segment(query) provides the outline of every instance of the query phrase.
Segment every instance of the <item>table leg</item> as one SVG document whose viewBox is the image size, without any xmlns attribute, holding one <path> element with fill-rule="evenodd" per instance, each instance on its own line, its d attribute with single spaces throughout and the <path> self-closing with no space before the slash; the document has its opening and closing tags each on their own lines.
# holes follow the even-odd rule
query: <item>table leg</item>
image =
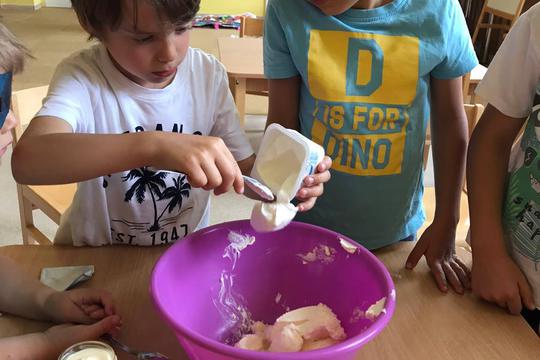
<svg viewBox="0 0 540 360">
<path fill-rule="evenodd" d="M 233 98 L 234 98 L 239 115 L 239 119 L 242 127 L 244 126 L 245 118 L 245 111 L 246 89 L 246 78 L 239 78 L 229 77 L 229 84 Z"/>
</svg>

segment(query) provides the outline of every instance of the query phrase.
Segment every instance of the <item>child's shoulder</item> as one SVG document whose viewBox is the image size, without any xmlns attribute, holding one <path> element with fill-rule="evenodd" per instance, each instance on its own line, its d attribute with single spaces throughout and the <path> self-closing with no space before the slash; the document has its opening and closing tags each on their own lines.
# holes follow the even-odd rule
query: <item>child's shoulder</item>
<svg viewBox="0 0 540 360">
<path fill-rule="evenodd" d="M 535 27 L 536 36 L 538 37 L 540 34 L 540 3 L 537 3 L 530 8 L 524 13 L 523 13 L 518 21 L 521 22 L 525 21 Z"/>
<path fill-rule="evenodd" d="M 57 65 L 56 72 L 57 75 L 77 75 L 77 77 L 86 77 L 93 78 L 99 75 L 101 46 L 99 43 L 73 53 L 65 58 Z"/>
<path fill-rule="evenodd" d="M 201 49 L 197 48 L 189 47 L 189 55 L 192 59 L 191 61 L 196 65 L 215 67 L 219 67 L 222 65 L 217 58 L 212 54 L 208 53 Z"/>
<path fill-rule="evenodd" d="M 89 64 L 97 62 L 99 58 L 101 44 L 95 44 L 85 48 L 77 51 L 71 54 L 65 58 L 59 63 L 60 65 L 67 64 L 71 64 L 75 65 L 80 64 Z"/>
<path fill-rule="evenodd" d="M 523 16 L 527 16 L 532 17 L 538 19 L 538 18 L 540 15 L 540 3 L 536 3 L 527 10 L 523 15 Z"/>
<path fill-rule="evenodd" d="M 215 56 L 204 51 L 198 48 L 188 47 L 188 53 L 185 59 L 188 59 L 191 72 L 197 76 L 202 76 L 202 75 L 214 77 L 216 74 L 220 74 L 225 72 L 225 68 L 221 63 Z"/>
</svg>

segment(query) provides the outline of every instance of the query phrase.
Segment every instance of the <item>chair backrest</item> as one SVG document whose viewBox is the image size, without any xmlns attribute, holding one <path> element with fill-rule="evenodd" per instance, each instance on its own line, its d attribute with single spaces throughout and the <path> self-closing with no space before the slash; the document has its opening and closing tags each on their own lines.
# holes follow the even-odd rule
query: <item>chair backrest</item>
<svg viewBox="0 0 540 360">
<path fill-rule="evenodd" d="M 484 106 L 480 104 L 465 104 L 464 106 L 468 124 L 468 131 L 469 139 L 472 134 L 472 132 L 474 128 L 478 122 L 484 110 Z"/>
<path fill-rule="evenodd" d="M 507 32 L 519 17 L 524 6 L 526 0 L 486 0 L 480 13 L 472 38 L 472 42 L 475 43 L 480 29 L 499 29 Z M 511 24 L 501 24 L 493 23 L 491 18 L 487 23 L 484 20 L 486 13 L 509 21 Z"/>
<path fill-rule="evenodd" d="M 240 30 L 239 28 L 240 33 L 240 37 L 250 36 L 253 37 L 262 37 L 264 30 L 264 18 L 258 17 L 255 18 L 244 16 L 241 17 Z"/>
<path fill-rule="evenodd" d="M 525 0 L 487 0 L 485 5 L 486 7 L 486 12 L 490 12 L 497 16 L 505 18 L 509 20 L 514 21 L 520 14 L 524 6 Z"/>
<path fill-rule="evenodd" d="M 36 186 L 32 186 L 17 184 L 23 243 L 27 244 L 35 242 L 48 245 L 53 244 L 49 238 L 34 225 L 33 212 L 34 209 L 39 209 L 55 223 L 59 225 L 61 217 L 72 202 L 76 189 L 76 184 Z M 11 106 L 14 114 L 19 121 L 19 125 L 13 130 L 13 147 L 23 134 L 23 127 L 29 123 L 42 106 L 42 101 L 46 97 L 48 90 L 48 86 L 40 86 L 12 92 Z"/>
<path fill-rule="evenodd" d="M 32 119 L 42 106 L 42 101 L 47 94 L 48 89 L 48 85 L 25 89 L 13 92 L 11 104 L 12 110 L 15 116 L 19 121 L 19 125 L 13 130 L 13 145 L 15 145 L 22 135 L 23 129 Z"/>
<path fill-rule="evenodd" d="M 470 138 L 473 130 L 480 118 L 484 110 L 484 106 L 480 104 L 464 104 L 464 108 L 467 119 L 468 127 L 468 137 Z M 424 146 L 424 162 L 423 166 L 425 171 L 428 164 L 428 158 L 431 145 L 431 137 L 430 133 L 429 128 L 426 134 L 426 140 Z"/>
</svg>

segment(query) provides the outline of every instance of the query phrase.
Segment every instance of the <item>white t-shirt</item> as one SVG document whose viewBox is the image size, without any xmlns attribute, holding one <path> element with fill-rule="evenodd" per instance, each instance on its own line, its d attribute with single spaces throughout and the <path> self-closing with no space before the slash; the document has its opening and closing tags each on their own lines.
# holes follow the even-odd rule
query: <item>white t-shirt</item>
<svg viewBox="0 0 540 360">
<path fill-rule="evenodd" d="M 37 116 L 53 116 L 63 119 L 71 125 L 74 133 L 101 134 L 121 134 L 131 132 L 160 130 L 188 134 L 197 134 L 222 138 L 237 161 L 249 157 L 253 151 L 240 126 L 234 102 L 229 90 L 226 72 L 223 67 L 214 57 L 199 50 L 190 48 L 184 60 L 180 65 L 173 81 L 163 89 L 150 89 L 139 86 L 120 73 L 113 64 L 105 47 L 100 44 L 70 56 L 60 64 L 50 85 L 49 92 Z M 109 175 L 79 183 L 72 205 L 63 217 L 54 242 L 94 246 L 110 244 L 155 245 L 173 242 L 208 224 L 209 191 L 191 188 L 184 174 L 142 168 Z"/>
<path fill-rule="evenodd" d="M 536 307 L 540 309 L 540 106 L 540 96 L 536 95 L 540 84 L 540 4 L 537 4 L 524 13 L 510 31 L 490 65 L 484 78 L 477 88 L 478 94 L 505 115 L 516 118 L 528 117 L 525 130 L 519 142 L 512 150 L 504 206 L 503 220 L 508 246 L 513 257 L 525 275 L 533 290 Z"/>
<path fill-rule="evenodd" d="M 540 81 L 540 3 L 532 7 L 518 19 L 506 37 L 500 48 L 490 64 L 488 70 L 483 79 L 476 89 L 476 93 L 486 100 L 504 114 L 511 117 L 520 118 L 528 116 L 532 108 L 536 88 Z"/>
</svg>

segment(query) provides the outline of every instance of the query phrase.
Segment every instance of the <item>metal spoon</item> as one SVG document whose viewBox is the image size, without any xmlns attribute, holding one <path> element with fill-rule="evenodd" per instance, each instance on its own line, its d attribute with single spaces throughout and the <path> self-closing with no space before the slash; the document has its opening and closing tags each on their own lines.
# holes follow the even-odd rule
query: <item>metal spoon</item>
<svg viewBox="0 0 540 360">
<path fill-rule="evenodd" d="M 249 198 L 255 200 L 267 202 L 271 202 L 275 200 L 275 196 L 269 188 L 261 183 L 257 180 L 249 176 L 243 175 L 244 182 L 246 186 L 244 189 L 244 195 Z"/>
<path fill-rule="evenodd" d="M 132 355 L 136 357 L 137 360 L 166 360 L 170 359 L 167 356 L 163 355 L 158 352 L 145 352 L 136 350 L 122 343 L 109 334 L 106 334 L 101 337 L 112 345 L 116 345 L 123 351 Z"/>
</svg>

